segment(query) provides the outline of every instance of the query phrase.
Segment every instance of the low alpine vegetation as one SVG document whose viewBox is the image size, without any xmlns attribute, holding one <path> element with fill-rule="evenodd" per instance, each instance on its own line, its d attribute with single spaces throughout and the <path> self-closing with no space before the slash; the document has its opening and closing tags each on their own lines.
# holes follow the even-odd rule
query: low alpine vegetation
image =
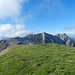
<svg viewBox="0 0 75 75">
<path fill-rule="evenodd" d="M 64 45 L 54 44 L 40 44 L 38 45 L 16 45 L 8 49 L 8 52 L 7 52 L 0 56 L 0 75 L 75 75 L 75 48 L 73 47 L 69 47 Z"/>
</svg>

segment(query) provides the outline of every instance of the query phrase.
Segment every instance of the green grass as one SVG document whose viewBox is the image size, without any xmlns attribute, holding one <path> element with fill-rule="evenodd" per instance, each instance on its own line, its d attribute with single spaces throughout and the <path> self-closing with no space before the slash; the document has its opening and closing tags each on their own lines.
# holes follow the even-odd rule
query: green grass
<svg viewBox="0 0 75 75">
<path fill-rule="evenodd" d="M 75 75 L 75 48 L 73 47 L 70 48 L 70 47 L 62 45 L 54 44 L 47 44 L 43 45 L 17 45 L 10 48 L 9 47 L 9 51 L 3 55 L 1 56 L 0 57 L 0 75 Z"/>
</svg>

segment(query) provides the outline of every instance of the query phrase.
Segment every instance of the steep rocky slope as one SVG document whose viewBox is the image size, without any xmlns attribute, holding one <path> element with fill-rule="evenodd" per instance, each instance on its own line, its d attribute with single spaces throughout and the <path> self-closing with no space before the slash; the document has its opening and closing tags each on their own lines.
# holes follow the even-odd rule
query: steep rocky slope
<svg viewBox="0 0 75 75">
<path fill-rule="evenodd" d="M 55 35 L 55 36 L 44 32 L 43 33 L 35 34 L 36 35 L 31 34 L 33 35 L 28 35 L 24 37 L 21 37 L 9 38 L 5 40 L 1 40 L 0 43 L 0 51 L 7 48 L 8 47 L 9 47 L 16 44 L 30 44 L 28 45 L 35 44 L 39 44 L 52 43 L 63 44 L 68 46 L 72 46 L 75 47 L 75 41 L 69 37 L 64 33 L 65 34 L 59 34 Z"/>
</svg>

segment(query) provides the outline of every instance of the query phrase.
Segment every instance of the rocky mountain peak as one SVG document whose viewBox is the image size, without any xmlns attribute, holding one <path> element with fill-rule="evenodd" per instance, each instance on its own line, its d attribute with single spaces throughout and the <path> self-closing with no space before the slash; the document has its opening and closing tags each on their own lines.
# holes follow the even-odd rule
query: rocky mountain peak
<svg viewBox="0 0 75 75">
<path fill-rule="evenodd" d="M 64 33 L 62 35 L 68 36 Z"/>
<path fill-rule="evenodd" d="M 1 40 L 0 43 L 0 51 L 6 48 L 16 44 L 30 44 L 28 45 L 35 44 L 39 44 L 52 43 L 63 44 L 69 46 L 74 46 L 75 48 L 75 41 L 69 37 L 64 33 L 62 34 L 58 34 L 54 36 L 54 35 L 43 32 L 44 33 L 40 33 L 33 35 L 28 35 L 24 37 L 20 37 L 10 38 L 5 40 Z"/>
</svg>

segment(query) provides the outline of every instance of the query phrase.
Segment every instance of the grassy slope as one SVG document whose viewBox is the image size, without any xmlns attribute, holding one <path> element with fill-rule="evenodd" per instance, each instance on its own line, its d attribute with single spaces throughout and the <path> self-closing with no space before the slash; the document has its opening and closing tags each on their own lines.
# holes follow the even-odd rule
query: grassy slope
<svg viewBox="0 0 75 75">
<path fill-rule="evenodd" d="M 30 45 L 32 46 L 24 45 L 18 45 L 13 47 L 8 50 L 10 51 L 5 54 L 1 56 L 0 57 L 0 75 L 75 75 L 75 48 L 71 48 L 63 45 L 53 44 L 49 44 L 45 45 Z"/>
</svg>

